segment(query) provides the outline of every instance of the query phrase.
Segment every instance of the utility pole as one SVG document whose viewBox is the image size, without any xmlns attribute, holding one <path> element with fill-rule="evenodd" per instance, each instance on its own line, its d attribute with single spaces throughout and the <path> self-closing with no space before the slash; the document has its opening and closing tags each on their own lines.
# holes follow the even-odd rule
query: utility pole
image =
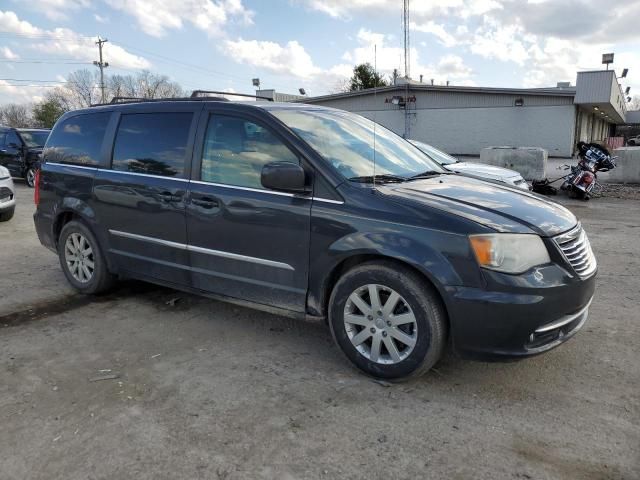
<svg viewBox="0 0 640 480">
<path fill-rule="evenodd" d="M 109 66 L 109 62 L 103 62 L 103 53 L 102 51 L 104 42 L 105 43 L 109 41 L 106 39 L 102 39 L 98 35 L 98 40 L 95 42 L 99 49 L 99 61 L 94 61 L 93 64 L 97 66 L 100 70 L 100 79 L 101 99 L 102 103 L 106 103 L 105 93 L 104 72 L 104 68 Z"/>
</svg>

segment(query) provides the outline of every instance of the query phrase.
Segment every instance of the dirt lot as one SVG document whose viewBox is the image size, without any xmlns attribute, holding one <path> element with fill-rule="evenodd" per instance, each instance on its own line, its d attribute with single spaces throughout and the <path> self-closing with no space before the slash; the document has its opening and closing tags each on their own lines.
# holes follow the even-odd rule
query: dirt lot
<svg viewBox="0 0 640 480">
<path fill-rule="evenodd" d="M 40 246 L 33 230 L 31 191 L 18 183 L 18 208 L 14 219 L 0 227 L 0 479 L 147 479 L 344 478 L 551 479 L 640 479 L 640 241 L 640 205 L 638 201 L 604 198 L 585 203 L 564 201 L 584 222 L 600 263 L 599 285 L 588 325 L 573 340 L 548 354 L 517 363 L 474 363 L 448 354 L 429 375 L 411 383 L 389 386 L 379 384 L 352 370 L 335 347 L 324 324 L 295 321 L 139 283 L 127 282 L 110 295 L 96 299 L 76 296 L 66 284 L 54 255 Z"/>
</svg>

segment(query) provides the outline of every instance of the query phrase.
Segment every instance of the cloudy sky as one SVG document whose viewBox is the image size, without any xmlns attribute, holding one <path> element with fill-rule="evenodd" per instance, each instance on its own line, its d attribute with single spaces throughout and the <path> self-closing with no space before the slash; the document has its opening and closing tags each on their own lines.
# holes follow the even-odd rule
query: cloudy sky
<svg viewBox="0 0 640 480">
<path fill-rule="evenodd" d="M 47 89 L 62 83 L 69 72 L 82 68 L 95 69 L 91 62 L 97 58 L 96 35 L 108 38 L 104 59 L 110 63 L 108 73 L 131 73 L 144 69 L 167 75 L 187 88 L 252 92 L 251 78 L 260 77 L 263 87 L 293 93 L 303 86 L 311 96 L 336 91 L 357 62 L 373 62 L 376 45 L 378 70 L 388 74 L 402 65 L 402 0 L 9 0 L 0 0 L 0 103 L 34 101 Z M 615 51 L 615 69 L 630 68 L 630 75 L 622 84 L 640 94 L 640 0 L 502 0 L 411 0 L 411 76 L 460 85 L 523 87 L 555 86 L 557 81 L 575 81 L 576 70 L 600 69 L 601 53 Z"/>
</svg>

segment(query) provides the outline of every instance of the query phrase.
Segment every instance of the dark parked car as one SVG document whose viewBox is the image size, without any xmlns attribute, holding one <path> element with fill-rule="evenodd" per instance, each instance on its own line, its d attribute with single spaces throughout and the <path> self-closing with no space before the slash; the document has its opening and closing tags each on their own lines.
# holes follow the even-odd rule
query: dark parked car
<svg viewBox="0 0 640 480">
<path fill-rule="evenodd" d="M 33 187 L 34 185 L 36 171 L 39 167 L 42 150 L 50 131 L 46 129 L 29 129 L 4 127 L 0 126 L 0 164 L 8 169 L 13 177 L 21 177 L 25 179 L 28 186 Z"/>
<path fill-rule="evenodd" d="M 584 231 L 572 213 L 561 206 L 526 191 L 448 173 L 402 138 L 358 115 L 334 109 L 299 104 L 255 103 L 203 99 L 144 102 L 100 106 L 65 114 L 55 126 L 47 142 L 37 184 L 35 224 L 41 243 L 57 253 L 68 281 L 82 293 L 104 292 L 116 278 L 130 277 L 280 313 L 326 319 L 337 344 L 355 365 L 374 377 L 401 378 L 424 373 L 439 359 L 449 338 L 457 352 L 472 357 L 523 357 L 543 352 L 567 340 L 583 326 L 595 286 L 596 261 Z"/>
</svg>

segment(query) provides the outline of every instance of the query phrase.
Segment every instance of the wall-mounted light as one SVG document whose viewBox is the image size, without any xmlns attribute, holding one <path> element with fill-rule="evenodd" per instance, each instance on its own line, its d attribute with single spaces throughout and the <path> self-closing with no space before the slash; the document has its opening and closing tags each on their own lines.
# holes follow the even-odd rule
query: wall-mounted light
<svg viewBox="0 0 640 480">
<path fill-rule="evenodd" d="M 618 78 L 626 78 L 627 75 L 629 70 L 628 68 L 624 68 L 620 77 Z"/>
<path fill-rule="evenodd" d="M 594 111 L 599 111 L 599 107 L 595 106 L 593 107 Z"/>
<path fill-rule="evenodd" d="M 630 91 L 630 86 L 628 86 L 625 90 L 625 95 L 628 95 Z"/>
</svg>

